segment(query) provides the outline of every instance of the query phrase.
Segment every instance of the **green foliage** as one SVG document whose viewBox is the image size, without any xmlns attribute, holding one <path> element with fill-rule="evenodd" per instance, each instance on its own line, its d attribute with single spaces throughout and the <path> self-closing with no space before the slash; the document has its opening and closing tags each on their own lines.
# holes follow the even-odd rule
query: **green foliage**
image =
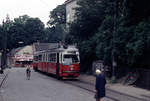
<svg viewBox="0 0 150 101">
<path fill-rule="evenodd" d="M 48 40 L 46 41 L 51 42 L 57 42 L 64 41 L 66 36 L 65 37 L 66 33 L 65 29 L 66 25 L 66 11 L 64 3 L 63 5 L 59 5 L 54 9 L 52 9 L 54 10 L 50 12 L 50 19 L 47 23 L 49 27 L 49 28 L 46 29 L 48 33 L 47 34 Z"/>
<path fill-rule="evenodd" d="M 28 40 L 27 44 L 35 42 L 38 40 L 41 42 L 44 40 L 45 40 L 45 36 L 44 33 L 45 35 L 44 28 L 44 24 L 39 20 L 41 19 L 35 18 L 31 18 L 27 20 L 24 27 L 25 27 L 27 33 L 25 35 L 25 40 Z M 30 36 L 31 38 L 32 39 L 29 38 Z M 32 38 L 31 36 L 32 34 Z"/>
<path fill-rule="evenodd" d="M 101 25 L 101 23 L 104 18 L 104 13 L 105 13 L 102 5 L 101 4 L 101 0 L 79 0 L 78 4 L 79 6 L 80 7 L 76 8 L 76 18 L 77 18 L 75 22 L 75 26 L 74 24 L 72 28 L 78 30 L 80 30 L 76 33 L 77 37 L 79 34 L 80 39 L 83 40 L 88 40 L 92 35 L 93 37 L 93 33 L 95 33 L 100 25 Z M 73 31 L 69 33 L 71 34 L 73 32 L 74 35 L 74 31 Z"/>
<path fill-rule="evenodd" d="M 91 66 L 88 62 L 92 63 L 95 59 L 105 60 L 104 61 L 106 64 L 111 66 L 112 64 L 112 52 L 114 53 L 115 59 L 117 62 L 118 66 L 123 66 L 123 65 L 131 67 L 150 67 L 150 63 L 148 61 L 150 58 L 150 28 L 150 12 L 150 1 L 148 0 L 140 1 L 142 0 L 91 0 L 79 0 L 78 5 L 80 6 L 75 9 L 76 11 L 76 17 L 75 21 L 71 24 L 70 29 L 70 35 L 68 39 L 67 40 L 78 43 L 79 49 L 80 49 L 81 59 L 81 64 L 85 65 L 85 67 L 87 67 Z M 85 72 L 87 69 L 83 67 Z"/>
<path fill-rule="evenodd" d="M 112 31 L 113 33 L 113 18 L 110 16 L 106 16 L 105 19 L 104 19 L 102 24 L 99 29 L 98 34 L 97 32 L 95 36 L 93 36 L 93 41 L 96 41 L 96 53 L 97 57 L 101 60 L 105 60 L 105 62 L 111 61 L 111 55 L 112 47 L 113 35 Z"/>
<path fill-rule="evenodd" d="M 50 25 L 50 27 L 53 26 L 55 26 L 59 24 L 65 24 L 66 22 L 66 11 L 64 3 L 63 5 L 59 5 L 54 9 L 52 9 L 54 10 L 50 12 L 50 17 L 49 15 L 50 19 L 47 23 L 49 27 Z"/>
<path fill-rule="evenodd" d="M 129 19 L 127 20 L 129 20 L 128 23 L 129 24 L 133 25 L 134 24 L 135 25 L 142 21 L 144 19 L 148 19 L 150 15 L 149 11 L 150 13 L 150 1 L 148 0 L 127 0 L 127 6 L 126 4 L 127 8 L 127 9 L 129 12 L 127 14 Z"/>
<path fill-rule="evenodd" d="M 14 19 L 14 21 L 10 21 L 9 24 L 4 24 L 0 26 L 0 49 L 4 48 L 3 47 L 3 42 L 5 33 L 7 32 L 7 45 L 9 49 L 19 47 L 18 41 L 23 41 L 25 45 L 30 44 L 38 40 L 41 42 L 55 42 L 64 41 L 64 40 L 68 43 L 77 43 L 80 51 L 81 63 L 81 71 L 86 71 L 91 69 L 92 62 L 98 59 L 103 61 L 108 65 L 112 66 L 112 57 L 113 59 L 112 52 L 116 59 L 118 66 L 126 65 L 132 67 L 150 67 L 150 62 L 149 64 L 150 56 L 150 5 L 150 1 L 146 0 L 140 1 L 142 0 L 78 0 L 77 4 L 80 5 L 75 9 L 76 11 L 75 18 L 74 22 L 70 26 L 69 33 L 66 37 L 65 24 L 66 26 L 66 14 L 65 5 L 61 5 L 57 6 L 54 10 L 50 12 L 50 19 L 47 23 L 49 27 L 44 29 L 44 24 L 37 18 L 32 18 L 26 15 Z M 6 29 L 9 28 L 9 30 Z"/>
<path fill-rule="evenodd" d="M 74 10 L 76 10 L 76 20 L 71 24 L 70 29 L 70 34 L 72 35 L 72 39 L 74 38 L 73 42 L 78 43 L 80 49 L 81 59 L 81 67 L 85 69 L 82 71 L 84 71 L 88 70 L 82 66 L 83 65 L 85 65 L 85 67 L 90 68 L 91 68 L 92 64 L 93 61 L 99 58 L 100 59 L 104 58 L 107 59 L 106 56 L 108 56 L 108 52 L 110 56 L 110 52 L 107 51 L 110 50 L 111 46 L 107 47 L 105 46 L 109 46 L 107 45 L 112 43 L 110 42 L 112 41 L 108 42 L 104 41 L 110 38 L 111 36 L 105 39 L 101 38 L 106 36 L 103 36 L 103 33 L 107 34 L 112 33 L 113 25 L 112 19 L 113 9 L 113 2 L 110 0 L 88 0 L 79 0 L 78 5 L 80 6 Z M 103 49 L 105 47 L 105 53 Z M 104 53 L 106 54 L 104 55 L 103 53 Z M 103 42 L 105 43 L 100 43 Z M 108 2 L 109 1 L 111 2 Z M 109 14 L 111 15 L 108 15 Z M 106 23 L 107 22 L 109 23 Z M 91 69 L 88 69 L 89 70 Z"/>
<path fill-rule="evenodd" d="M 135 28 L 134 30 L 134 34 L 132 38 L 131 38 L 126 46 L 127 48 L 127 55 L 129 56 L 128 63 L 131 63 L 132 65 L 139 66 L 139 67 L 142 66 L 149 67 L 150 65 L 150 63 L 148 61 L 150 58 L 149 49 L 150 51 L 150 28 L 149 30 L 150 26 L 150 19 L 143 21 L 138 24 Z"/>
<path fill-rule="evenodd" d="M 9 23 L 5 23 L 0 26 L 0 40 L 1 38 L 0 44 L 0 48 L 1 50 L 4 46 L 4 39 L 5 32 L 7 35 L 7 48 L 11 50 L 12 48 L 16 48 L 22 46 L 28 45 L 38 41 L 41 42 L 57 42 L 61 41 L 65 39 L 65 24 L 66 18 L 65 5 L 59 5 L 52 11 L 51 12 L 50 16 L 50 20 L 48 23 L 49 28 L 45 28 L 44 24 L 43 23 L 39 18 L 34 18 L 30 17 L 27 15 L 19 16 L 19 17 L 14 19 L 14 21 L 9 21 Z M 24 42 L 21 44 L 19 44 L 19 42 Z"/>
<path fill-rule="evenodd" d="M 16 24 L 23 24 L 23 26 L 30 17 L 27 15 L 22 15 L 24 16 L 19 16 L 19 18 L 14 18 L 15 25 Z"/>
<path fill-rule="evenodd" d="M 46 34 L 47 38 L 47 42 L 59 42 L 64 40 L 65 38 L 65 34 L 66 34 L 64 30 L 65 24 L 60 24 L 62 25 L 58 25 L 54 27 L 46 28 L 46 32 L 47 36 Z"/>
<path fill-rule="evenodd" d="M 14 21 L 10 21 L 7 23 L 3 23 L 3 25 L 1 27 L 0 32 L 1 30 L 0 36 L 3 36 L 1 37 L 3 41 L 3 42 L 0 43 L 3 44 L 4 44 L 5 41 L 4 40 L 5 37 L 4 36 L 5 32 L 7 35 L 7 48 L 11 50 L 13 48 L 14 48 L 22 46 L 32 44 L 32 43 L 37 41 L 37 40 L 41 41 L 41 42 L 45 40 L 44 24 L 39 20 L 41 19 L 36 18 L 32 18 L 26 15 L 22 15 L 24 16 L 20 16 L 19 18 L 15 18 Z M 19 42 L 23 42 L 23 44 L 21 45 L 20 46 Z"/>
</svg>

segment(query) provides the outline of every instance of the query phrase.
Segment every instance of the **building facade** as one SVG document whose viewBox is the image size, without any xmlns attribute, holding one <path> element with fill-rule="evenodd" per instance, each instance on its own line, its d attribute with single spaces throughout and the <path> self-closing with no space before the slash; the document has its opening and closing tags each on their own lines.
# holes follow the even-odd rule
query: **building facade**
<svg viewBox="0 0 150 101">
<path fill-rule="evenodd" d="M 13 66 L 18 67 L 23 67 L 28 64 L 31 64 L 33 60 L 33 50 L 31 45 L 27 45 L 29 46 L 22 47 L 16 48 L 18 49 L 14 49 L 6 56 L 8 57 L 7 60 L 7 65 L 13 67 Z"/>
<path fill-rule="evenodd" d="M 78 7 L 77 2 L 77 0 L 68 0 L 65 2 L 66 8 L 66 22 L 69 23 L 73 22 L 75 18 L 75 9 L 74 8 Z"/>
</svg>

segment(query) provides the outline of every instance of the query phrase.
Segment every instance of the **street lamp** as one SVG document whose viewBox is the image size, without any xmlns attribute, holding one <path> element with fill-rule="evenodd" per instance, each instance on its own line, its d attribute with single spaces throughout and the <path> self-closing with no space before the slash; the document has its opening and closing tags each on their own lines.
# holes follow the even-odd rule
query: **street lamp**
<svg viewBox="0 0 150 101">
<path fill-rule="evenodd" d="M 24 43 L 23 41 L 19 41 L 18 43 L 20 48 L 21 47 L 22 47 Z"/>
<path fill-rule="evenodd" d="M 17 42 L 20 44 L 21 44 L 25 43 L 22 41 Z"/>
</svg>

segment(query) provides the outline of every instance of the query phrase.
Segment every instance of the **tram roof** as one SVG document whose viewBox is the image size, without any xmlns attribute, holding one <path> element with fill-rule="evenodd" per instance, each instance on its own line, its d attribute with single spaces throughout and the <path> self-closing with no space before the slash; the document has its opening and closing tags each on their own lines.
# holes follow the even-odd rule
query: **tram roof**
<svg viewBox="0 0 150 101">
<path fill-rule="evenodd" d="M 59 47 L 59 43 L 35 43 L 33 44 L 34 50 L 34 52 L 41 51 L 50 50 L 48 49 L 58 48 Z"/>
<path fill-rule="evenodd" d="M 71 51 L 78 51 L 78 50 L 74 45 L 70 45 L 64 48 L 64 46 L 60 46 L 60 45 L 57 47 L 51 47 L 50 49 L 38 51 L 34 53 L 36 54 L 48 52 L 58 52 Z"/>
</svg>

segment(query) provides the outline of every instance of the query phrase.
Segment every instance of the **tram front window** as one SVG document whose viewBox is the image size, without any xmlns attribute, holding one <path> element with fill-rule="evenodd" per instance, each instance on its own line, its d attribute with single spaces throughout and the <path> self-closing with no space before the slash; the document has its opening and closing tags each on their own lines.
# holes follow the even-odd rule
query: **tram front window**
<svg viewBox="0 0 150 101">
<path fill-rule="evenodd" d="M 64 55 L 64 59 L 63 59 L 65 64 L 70 65 L 70 64 L 79 62 L 77 55 Z"/>
</svg>

